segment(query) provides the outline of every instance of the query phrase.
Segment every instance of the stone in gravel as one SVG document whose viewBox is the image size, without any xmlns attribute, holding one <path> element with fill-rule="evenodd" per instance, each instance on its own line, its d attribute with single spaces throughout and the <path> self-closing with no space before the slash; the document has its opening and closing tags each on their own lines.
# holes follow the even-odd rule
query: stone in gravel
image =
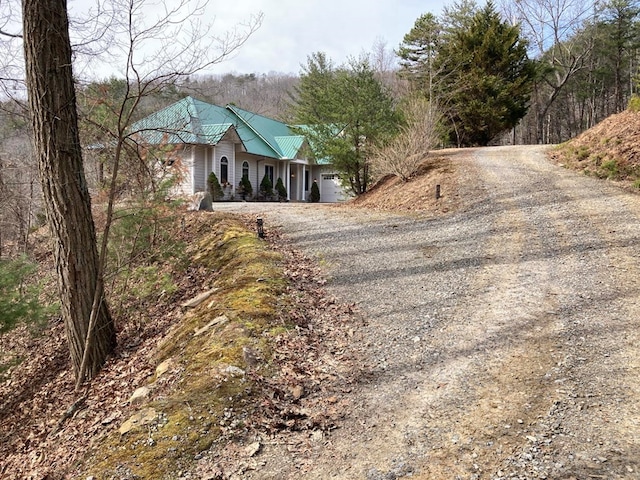
<svg viewBox="0 0 640 480">
<path fill-rule="evenodd" d="M 291 388 L 291 394 L 294 399 L 295 400 L 299 400 L 304 394 L 304 389 L 301 385 L 297 385 Z"/>
<path fill-rule="evenodd" d="M 250 444 L 245 448 L 245 451 L 249 457 L 253 457 L 255 455 L 260 451 L 261 447 L 261 446 L 260 442 L 254 442 Z"/>
</svg>

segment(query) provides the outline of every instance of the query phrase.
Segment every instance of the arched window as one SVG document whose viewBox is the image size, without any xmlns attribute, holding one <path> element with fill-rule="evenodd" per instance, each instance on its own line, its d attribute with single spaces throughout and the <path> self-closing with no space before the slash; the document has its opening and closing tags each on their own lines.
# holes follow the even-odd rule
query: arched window
<svg viewBox="0 0 640 480">
<path fill-rule="evenodd" d="M 220 184 L 224 184 L 228 183 L 228 160 L 226 156 L 222 156 L 220 162 L 221 169 L 220 172 Z"/>
<path fill-rule="evenodd" d="M 242 177 L 246 177 L 249 178 L 249 163 L 246 161 L 244 161 L 242 165 Z"/>
</svg>

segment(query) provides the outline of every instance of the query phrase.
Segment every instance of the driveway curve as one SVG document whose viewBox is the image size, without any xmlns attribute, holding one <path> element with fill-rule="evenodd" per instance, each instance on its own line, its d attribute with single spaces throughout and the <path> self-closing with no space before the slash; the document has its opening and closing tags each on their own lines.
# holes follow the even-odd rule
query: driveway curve
<svg viewBox="0 0 640 480">
<path fill-rule="evenodd" d="M 235 203 L 216 205 L 216 209 L 262 215 L 267 229 L 278 226 L 295 247 L 316 258 L 325 268 L 330 292 L 343 301 L 357 303 L 367 321 L 354 338 L 372 374 L 348 395 L 352 407 L 343 425 L 317 443 L 303 459 L 275 445 L 265 448 L 262 468 L 244 474 L 244 478 L 333 478 L 374 480 L 403 478 L 530 479 L 640 478 L 640 256 L 640 197 L 608 183 L 575 174 L 547 161 L 543 147 L 496 147 L 462 151 L 451 159 L 458 167 L 462 208 L 444 217 L 423 218 L 324 205 Z"/>
</svg>

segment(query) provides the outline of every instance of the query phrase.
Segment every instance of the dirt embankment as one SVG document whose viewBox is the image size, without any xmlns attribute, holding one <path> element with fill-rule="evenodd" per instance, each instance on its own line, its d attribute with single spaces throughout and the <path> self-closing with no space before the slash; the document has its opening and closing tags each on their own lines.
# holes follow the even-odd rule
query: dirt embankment
<svg viewBox="0 0 640 480">
<path fill-rule="evenodd" d="M 576 138 L 558 147 L 550 154 L 557 162 L 588 175 L 603 179 L 615 180 L 635 189 L 640 188 L 640 112 L 626 111 L 618 114 L 610 116 L 599 124 L 583 133 Z"/>
</svg>

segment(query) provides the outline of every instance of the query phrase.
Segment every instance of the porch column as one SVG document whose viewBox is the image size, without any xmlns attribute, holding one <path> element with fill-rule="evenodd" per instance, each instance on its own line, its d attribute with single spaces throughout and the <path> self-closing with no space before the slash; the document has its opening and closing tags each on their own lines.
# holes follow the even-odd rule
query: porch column
<svg viewBox="0 0 640 480">
<path fill-rule="evenodd" d="M 300 182 L 301 182 L 301 196 L 303 201 L 307 201 L 305 188 L 306 168 L 306 164 L 302 164 L 302 174 Z"/>
<path fill-rule="evenodd" d="M 287 200 L 291 200 L 291 162 L 287 161 L 285 170 L 286 172 L 285 174 L 287 179 L 286 183 L 287 187 Z"/>
</svg>

